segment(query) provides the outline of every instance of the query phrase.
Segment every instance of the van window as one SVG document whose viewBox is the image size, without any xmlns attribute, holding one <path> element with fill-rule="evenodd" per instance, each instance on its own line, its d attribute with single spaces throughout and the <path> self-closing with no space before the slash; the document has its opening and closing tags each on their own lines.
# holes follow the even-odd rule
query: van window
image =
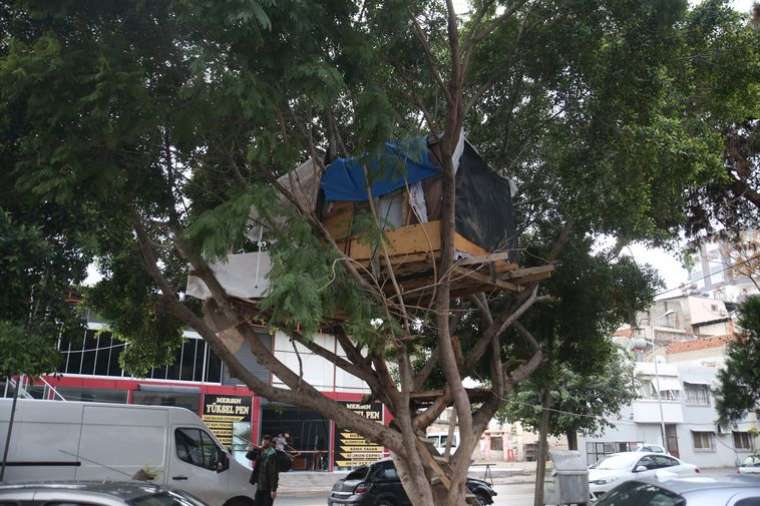
<svg viewBox="0 0 760 506">
<path fill-rule="evenodd" d="M 212 470 L 216 470 L 220 459 L 220 451 L 216 444 L 206 432 L 200 429 L 192 428 L 175 429 L 175 441 L 177 457 L 181 460 L 196 466 Z"/>
</svg>

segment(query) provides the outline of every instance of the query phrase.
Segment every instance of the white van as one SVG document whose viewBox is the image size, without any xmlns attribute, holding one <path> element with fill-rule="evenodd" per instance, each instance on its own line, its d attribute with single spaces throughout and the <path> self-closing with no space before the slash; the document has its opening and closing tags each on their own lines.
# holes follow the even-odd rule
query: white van
<svg viewBox="0 0 760 506">
<path fill-rule="evenodd" d="M 183 408 L 60 401 L 24 400 L 18 399 L 5 476 L 5 482 L 52 480 L 127 480 L 144 467 L 159 473 L 153 482 L 184 489 L 214 506 L 252 506 L 255 489 L 249 484 L 250 470 L 233 459 L 195 413 Z M 0 457 L 4 449 L 12 400 L 0 398 Z"/>
<path fill-rule="evenodd" d="M 442 454 L 444 453 L 448 439 L 448 432 L 433 432 L 427 434 L 426 437 L 429 441 L 431 441 L 438 451 Z M 458 448 L 459 436 L 459 432 L 454 432 L 453 437 L 451 444 L 451 448 L 450 452 L 453 454 Z"/>
</svg>

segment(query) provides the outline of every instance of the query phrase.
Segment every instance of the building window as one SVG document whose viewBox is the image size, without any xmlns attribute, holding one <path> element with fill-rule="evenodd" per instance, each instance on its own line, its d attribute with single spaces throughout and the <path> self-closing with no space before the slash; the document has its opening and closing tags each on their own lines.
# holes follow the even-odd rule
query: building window
<svg viewBox="0 0 760 506">
<path fill-rule="evenodd" d="M 67 374 L 123 377 L 124 373 L 119 362 L 119 356 L 127 344 L 117 339 L 109 332 L 88 329 L 84 336 L 74 337 L 62 336 L 58 348 L 63 357 L 57 372 Z M 217 383 L 221 382 L 222 364 L 204 340 L 189 338 L 184 340 L 182 346 L 177 349 L 173 363 L 169 367 L 165 365 L 152 369 L 145 378 Z"/>
<path fill-rule="evenodd" d="M 706 385 L 691 384 L 685 383 L 686 400 L 688 405 L 710 406 L 710 388 Z"/>
<path fill-rule="evenodd" d="M 128 399 L 128 392 L 125 390 L 118 390 L 87 388 L 79 388 L 57 387 L 56 391 L 68 401 L 96 402 L 126 404 Z"/>
<path fill-rule="evenodd" d="M 753 450 L 753 439 L 751 433 L 747 432 L 734 431 L 733 434 L 734 446 L 736 450 L 742 450 L 749 451 Z"/>
<path fill-rule="evenodd" d="M 639 395 L 642 399 L 651 400 L 658 399 L 656 388 L 657 380 L 656 378 L 647 378 L 645 379 L 639 379 L 639 385 L 638 389 Z M 677 401 L 680 399 L 680 391 L 676 390 L 669 390 L 664 388 L 666 381 L 670 381 L 670 378 L 666 378 L 660 377 L 659 381 L 662 389 L 659 394 L 660 400 Z"/>
<path fill-rule="evenodd" d="M 693 446 L 695 450 L 707 451 L 714 451 L 715 448 L 714 443 L 714 432 L 702 432 L 692 431 L 693 442 Z"/>
<path fill-rule="evenodd" d="M 503 441 L 502 437 L 493 437 L 493 435 L 490 439 L 490 450 L 495 451 L 502 451 L 503 449 Z"/>
<path fill-rule="evenodd" d="M 587 442 L 586 445 L 587 465 L 593 465 L 605 457 L 614 453 L 635 451 L 642 443 L 640 442 Z"/>
</svg>

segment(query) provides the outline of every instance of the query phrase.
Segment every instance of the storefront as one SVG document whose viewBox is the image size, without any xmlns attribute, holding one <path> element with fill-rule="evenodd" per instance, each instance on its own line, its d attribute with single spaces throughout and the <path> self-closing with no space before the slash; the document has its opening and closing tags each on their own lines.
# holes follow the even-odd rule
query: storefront
<svg viewBox="0 0 760 506">
<path fill-rule="evenodd" d="M 230 374 L 226 367 L 197 333 L 186 331 L 183 345 L 179 348 L 172 364 L 152 369 L 144 378 L 132 378 L 120 365 L 118 356 L 126 345 L 103 330 L 102 324 L 92 323 L 82 339 L 60 340 L 61 363 L 58 372 L 34 383 L 27 389 L 34 397 L 75 401 L 171 406 L 186 408 L 201 417 L 220 442 L 230 449 L 236 459 L 247 465 L 246 452 L 251 443 L 258 443 L 262 435 L 288 433 L 295 457 L 293 469 L 299 470 L 323 471 L 357 467 L 381 458 L 384 453 L 383 448 L 369 443 L 357 434 L 336 427 L 334 422 L 313 411 L 293 406 L 269 402 L 255 395 Z M 306 377 L 327 397 L 342 403 L 346 407 L 373 421 L 387 424 L 390 420 L 387 410 L 379 403 L 362 404 L 361 400 L 368 392 L 361 382 L 304 351 L 302 355 Z M 233 350 L 241 363 L 261 380 L 274 383 L 271 374 L 256 362 L 245 346 Z M 274 346 L 277 357 L 288 364 L 290 351 L 280 335 L 280 347 Z M 266 347 L 273 347 L 272 339 L 262 335 Z M 330 336 L 320 336 L 328 350 Z"/>
</svg>

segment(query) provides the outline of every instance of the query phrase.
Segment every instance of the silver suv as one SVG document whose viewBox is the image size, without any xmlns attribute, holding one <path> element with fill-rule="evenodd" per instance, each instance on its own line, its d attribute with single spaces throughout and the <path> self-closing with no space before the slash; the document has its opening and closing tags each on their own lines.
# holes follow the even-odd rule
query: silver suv
<svg viewBox="0 0 760 506">
<path fill-rule="evenodd" d="M 205 503 L 183 491 L 159 486 L 145 482 L 38 482 L 0 485 L 0 506 L 207 506 Z"/>
<path fill-rule="evenodd" d="M 756 478 L 726 478 L 692 477 L 678 479 L 629 481 L 625 482 L 608 492 L 595 506 L 760 506 L 760 481 Z"/>
</svg>

